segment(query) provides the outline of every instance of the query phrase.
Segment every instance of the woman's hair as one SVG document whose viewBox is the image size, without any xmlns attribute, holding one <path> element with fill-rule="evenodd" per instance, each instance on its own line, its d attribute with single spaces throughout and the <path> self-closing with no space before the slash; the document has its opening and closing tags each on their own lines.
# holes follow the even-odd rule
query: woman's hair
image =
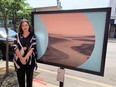
<svg viewBox="0 0 116 87">
<path fill-rule="evenodd" d="M 29 32 L 33 32 L 32 26 L 30 24 L 28 20 L 24 19 L 23 18 L 20 22 L 19 27 L 19 33 L 23 34 L 21 33 L 23 33 L 22 26 L 22 25 L 24 22 L 28 22 L 27 23 L 29 26 Z"/>
</svg>

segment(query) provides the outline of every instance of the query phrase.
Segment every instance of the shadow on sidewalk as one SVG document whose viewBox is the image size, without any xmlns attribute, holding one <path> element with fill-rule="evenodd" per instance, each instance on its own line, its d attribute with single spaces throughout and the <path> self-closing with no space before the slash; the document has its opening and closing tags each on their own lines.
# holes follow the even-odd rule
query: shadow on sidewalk
<svg viewBox="0 0 116 87">
<path fill-rule="evenodd" d="M 14 67 L 15 66 L 9 66 L 9 73 L 7 76 L 5 75 L 6 71 L 5 69 L 7 68 L 0 68 L 0 87 L 18 87 L 18 83 L 16 73 Z M 34 72 L 34 77 L 38 75 L 40 73 L 38 72 Z"/>
</svg>

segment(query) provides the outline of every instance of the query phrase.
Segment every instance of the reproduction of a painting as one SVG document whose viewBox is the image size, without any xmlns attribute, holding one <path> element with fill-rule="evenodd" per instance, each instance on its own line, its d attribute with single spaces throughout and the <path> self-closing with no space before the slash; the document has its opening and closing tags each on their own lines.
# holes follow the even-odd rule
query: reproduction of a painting
<svg viewBox="0 0 116 87">
<path fill-rule="evenodd" d="M 32 12 L 32 23 L 34 27 L 34 31 L 37 38 L 37 45 L 38 57 L 37 61 L 43 63 L 53 65 L 66 68 L 77 70 L 86 72 L 101 75 L 103 75 L 105 62 L 106 49 L 107 45 L 107 38 L 108 28 L 110 16 L 110 8 L 100 8 L 98 9 L 73 10 L 59 11 L 50 11 L 36 12 Z M 102 67 L 102 71 L 101 69 Z"/>
</svg>

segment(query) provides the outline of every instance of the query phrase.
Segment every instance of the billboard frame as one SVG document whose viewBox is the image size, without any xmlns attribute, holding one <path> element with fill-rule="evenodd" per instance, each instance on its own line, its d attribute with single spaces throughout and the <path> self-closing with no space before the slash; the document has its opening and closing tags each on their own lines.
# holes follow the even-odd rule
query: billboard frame
<svg viewBox="0 0 116 87">
<path fill-rule="evenodd" d="M 83 72 L 97 75 L 102 76 L 104 75 L 105 64 L 106 54 L 107 48 L 108 34 L 109 24 L 110 18 L 111 8 L 109 7 L 105 7 L 107 8 L 96 8 L 86 9 L 82 9 L 68 10 L 64 10 L 50 11 L 44 11 L 32 12 L 31 15 L 32 20 L 31 20 L 33 28 L 34 28 L 34 15 L 37 14 L 53 14 L 68 13 L 73 13 L 77 12 L 75 13 L 84 12 L 106 12 L 106 18 L 105 25 L 104 34 L 104 38 L 102 52 L 101 63 L 100 72 L 93 71 L 89 70 L 81 69 L 82 68 L 77 68 L 65 65 L 58 64 L 49 62 L 45 62 L 38 60 L 36 61 L 40 63 L 56 66 L 58 67 L 65 68 L 75 70 Z"/>
</svg>

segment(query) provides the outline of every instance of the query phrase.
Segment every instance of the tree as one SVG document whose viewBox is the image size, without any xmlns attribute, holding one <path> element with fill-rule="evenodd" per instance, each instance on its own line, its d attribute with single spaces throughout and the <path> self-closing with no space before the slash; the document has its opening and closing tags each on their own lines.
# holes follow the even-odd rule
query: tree
<svg viewBox="0 0 116 87">
<path fill-rule="evenodd" d="M 10 10 L 9 11 L 12 1 L 14 0 L 0 0 L 0 14 L 4 21 L 4 26 L 6 30 L 7 37 L 6 38 L 6 73 L 7 75 L 9 73 L 9 69 L 8 64 L 9 58 L 8 53 L 9 55 L 9 48 L 8 44 L 9 46 L 8 39 L 8 31 L 7 24 L 7 20 L 9 16 Z"/>
<path fill-rule="evenodd" d="M 14 26 L 14 30 L 16 31 L 16 18 L 17 20 L 20 16 L 20 18 L 24 18 L 26 14 L 26 17 L 30 17 L 29 16 L 30 12 L 31 14 L 31 9 L 32 9 L 28 3 L 27 4 L 26 0 L 13 0 L 13 3 L 11 5 L 11 12 L 10 12 Z M 27 18 L 27 19 L 28 19 L 29 18 Z"/>
<path fill-rule="evenodd" d="M 6 76 L 9 72 L 9 61 L 8 63 L 9 59 L 9 54 L 8 56 L 9 52 L 9 48 L 8 37 L 8 34 L 7 21 L 10 17 L 11 18 L 14 20 L 16 20 L 16 19 L 21 12 L 21 15 L 23 11 L 24 12 L 27 8 L 28 10 L 29 4 L 25 2 L 27 1 L 25 0 L 0 0 L 0 17 L 2 17 L 4 22 L 4 26 L 6 30 L 7 37 L 6 38 Z M 27 12 L 24 14 L 29 14 Z"/>
</svg>

